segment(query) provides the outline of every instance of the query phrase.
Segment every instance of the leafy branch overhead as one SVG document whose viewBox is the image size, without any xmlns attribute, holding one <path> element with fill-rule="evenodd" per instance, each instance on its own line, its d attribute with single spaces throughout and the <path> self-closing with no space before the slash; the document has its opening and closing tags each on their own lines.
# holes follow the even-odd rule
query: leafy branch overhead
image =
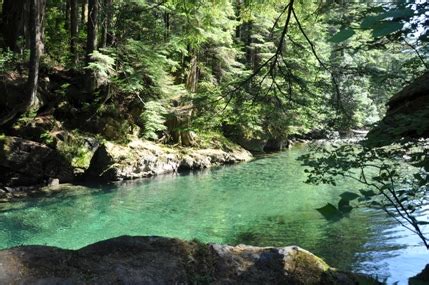
<svg viewBox="0 0 429 285">
<path fill-rule="evenodd" d="M 373 38 L 378 39 L 389 36 L 404 38 L 411 37 L 415 39 L 413 40 L 427 42 L 429 39 L 429 32 L 425 27 L 428 21 L 424 15 L 429 11 L 428 5 L 424 3 L 409 3 L 405 1 L 401 1 L 403 2 L 396 6 L 388 4 L 384 6 L 377 6 L 367 11 L 370 15 L 365 15 L 361 20 L 360 25 L 348 27 L 342 29 L 331 37 L 330 41 L 336 43 L 340 43 L 349 39 L 355 35 L 357 31 L 369 31 L 373 37 Z"/>
<path fill-rule="evenodd" d="M 355 207 L 367 206 L 382 210 L 412 232 L 418 235 L 427 248 L 429 240 L 423 228 L 429 221 L 418 217 L 425 208 L 428 202 L 429 184 L 429 176 L 425 169 L 429 169 L 427 157 L 429 150 L 429 145 L 427 141 L 397 144 L 376 148 L 368 148 L 361 145 L 345 145 L 323 148 L 302 156 L 300 159 L 304 165 L 309 167 L 307 171 L 308 177 L 307 183 L 316 184 L 322 183 L 336 185 L 338 181 L 343 179 L 358 182 L 363 188 L 355 192 L 345 192 L 340 195 L 340 200 L 337 206 L 330 204 L 317 209 L 326 219 L 339 219 L 343 217 Z"/>
</svg>

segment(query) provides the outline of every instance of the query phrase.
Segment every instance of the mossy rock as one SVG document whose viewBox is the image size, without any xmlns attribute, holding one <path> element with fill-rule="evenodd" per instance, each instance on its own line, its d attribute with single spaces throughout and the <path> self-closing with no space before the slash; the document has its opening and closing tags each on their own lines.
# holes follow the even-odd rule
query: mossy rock
<svg viewBox="0 0 429 285">
<path fill-rule="evenodd" d="M 313 284 L 336 285 L 379 284 L 368 278 L 363 281 L 353 274 L 338 272 L 314 255 L 298 247 L 266 248 L 247 246 L 208 245 L 198 242 L 159 237 L 136 237 L 124 236 L 93 244 L 76 251 L 66 250 L 43 246 L 29 246 L 0 251 L 0 271 L 5 273 L 0 276 L 0 284 L 19 283 L 40 283 L 55 279 L 56 284 L 64 283 L 77 284 L 240 284 L 272 284 L 309 285 Z"/>
</svg>

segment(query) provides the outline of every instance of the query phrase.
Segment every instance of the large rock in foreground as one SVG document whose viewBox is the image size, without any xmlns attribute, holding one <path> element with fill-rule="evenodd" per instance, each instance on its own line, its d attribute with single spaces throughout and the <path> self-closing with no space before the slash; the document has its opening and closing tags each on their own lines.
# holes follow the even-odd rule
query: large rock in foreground
<svg viewBox="0 0 429 285">
<path fill-rule="evenodd" d="M 310 284 L 378 284 L 370 279 L 352 274 L 339 272 L 331 268 L 323 261 L 309 252 L 297 247 L 273 248 L 266 248 L 243 246 L 206 245 L 195 242 L 187 242 L 175 239 L 155 237 L 131 237 L 126 236 L 100 242 L 76 251 L 40 246 L 29 246 L 0 251 L 0 284 L 154 284 L 158 285 L 167 284 Z"/>
<path fill-rule="evenodd" d="M 73 170 L 71 166 L 58 151 L 52 149 L 45 145 L 35 142 L 16 137 L 2 137 L 0 140 L 0 185 L 11 187 L 22 186 L 46 185 L 49 180 L 55 179 L 62 183 L 67 183 L 73 181 Z"/>
<path fill-rule="evenodd" d="M 86 175 L 90 178 L 94 178 L 109 181 L 114 181 L 127 180 L 147 177 L 186 170 L 198 170 L 214 166 L 237 163 L 252 159 L 252 155 L 247 151 L 238 147 L 234 150 L 228 151 L 217 149 L 201 149 L 183 148 L 181 149 L 165 147 L 147 141 L 135 140 L 126 145 L 120 145 L 109 142 L 107 142 L 100 146 L 93 157 Z"/>
</svg>

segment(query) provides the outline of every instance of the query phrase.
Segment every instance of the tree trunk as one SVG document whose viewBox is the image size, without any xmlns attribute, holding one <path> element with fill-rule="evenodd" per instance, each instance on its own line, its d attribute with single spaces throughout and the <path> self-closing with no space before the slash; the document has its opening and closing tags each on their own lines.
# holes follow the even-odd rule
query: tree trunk
<svg viewBox="0 0 429 285">
<path fill-rule="evenodd" d="M 28 39 L 28 18 L 29 8 L 28 1 L 24 0 L 4 0 L 2 8 L 2 25 L 1 29 L 6 47 L 15 52 L 21 52 L 25 47 L 26 41 L 24 40 Z M 22 39 L 25 41 L 20 41 Z"/>
<path fill-rule="evenodd" d="M 253 71 L 256 71 L 257 66 L 256 65 L 255 49 L 253 43 L 253 37 L 252 39 L 253 33 L 253 24 L 251 21 L 246 23 L 245 22 L 244 27 L 246 32 L 244 40 L 246 49 L 246 61 L 250 66 Z"/>
<path fill-rule="evenodd" d="M 192 56 L 189 66 L 190 70 L 189 70 L 186 82 L 186 86 L 188 90 L 192 92 L 196 92 L 199 78 L 199 75 L 198 60 L 196 55 Z"/>
<path fill-rule="evenodd" d="M 237 20 L 240 24 L 239 23 L 236 27 L 235 36 L 238 40 L 239 39 L 241 38 L 241 9 L 242 3 L 241 5 L 241 0 L 236 0 L 236 16 Z"/>
<path fill-rule="evenodd" d="M 112 5 L 112 0 L 104 0 L 104 10 L 105 8 L 104 15 L 102 35 L 102 41 L 100 45 L 101 49 L 111 45 L 112 44 L 111 27 L 111 21 L 113 16 Z"/>
<path fill-rule="evenodd" d="M 97 46 L 97 32 L 98 26 L 97 22 L 98 16 L 98 8 L 99 10 L 98 0 L 89 0 L 88 3 L 89 12 L 89 16 L 87 26 L 87 45 L 86 49 L 87 61 L 88 64 L 90 61 L 90 54 L 94 52 L 96 50 Z"/>
<path fill-rule="evenodd" d="M 77 0 L 70 0 L 70 51 L 72 59 L 72 64 L 76 65 L 78 61 L 78 55 L 76 45 L 77 45 L 78 29 L 78 5 Z"/>
<path fill-rule="evenodd" d="M 89 0 L 88 2 L 89 14 L 87 26 L 87 36 L 86 59 L 86 64 L 89 65 L 91 61 L 91 54 L 96 50 L 97 46 L 97 32 L 98 26 L 97 22 L 98 18 L 98 12 L 99 6 L 98 0 Z M 96 75 L 94 71 L 87 69 L 87 79 L 86 86 L 87 92 L 92 93 L 96 90 L 97 86 L 97 80 Z"/>
<path fill-rule="evenodd" d="M 66 0 L 65 3 L 66 1 L 65 10 L 65 19 L 64 26 L 65 30 L 69 30 L 70 20 L 70 15 L 71 11 L 69 10 L 71 9 L 70 4 L 71 4 L 70 1 L 72 0 Z"/>
<path fill-rule="evenodd" d="M 30 0 L 30 15 L 29 19 L 30 33 L 30 57 L 29 68 L 28 85 L 29 99 L 27 105 L 27 109 L 33 107 L 37 104 L 37 92 L 38 86 L 39 72 L 40 58 L 43 50 L 42 35 L 42 22 L 45 6 L 45 0 Z"/>
<path fill-rule="evenodd" d="M 164 34 L 164 38 L 165 42 L 167 42 L 170 36 L 171 25 L 170 22 L 170 13 L 168 12 L 164 12 L 163 18 L 164 22 L 164 27 L 165 31 Z"/>
<path fill-rule="evenodd" d="M 81 15 L 81 25 L 84 26 L 87 24 L 88 20 L 88 0 L 82 0 Z"/>
</svg>

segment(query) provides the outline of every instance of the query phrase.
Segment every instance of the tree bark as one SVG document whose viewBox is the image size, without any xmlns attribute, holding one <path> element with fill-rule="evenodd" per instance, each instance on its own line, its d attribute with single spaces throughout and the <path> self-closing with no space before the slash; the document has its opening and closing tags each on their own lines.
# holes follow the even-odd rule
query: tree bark
<svg viewBox="0 0 429 285">
<path fill-rule="evenodd" d="M 97 46 L 97 32 L 98 26 L 97 22 L 98 16 L 98 8 L 99 10 L 98 0 L 89 0 L 88 3 L 89 12 L 89 16 L 87 26 L 87 45 L 86 49 L 87 63 L 91 62 L 90 61 L 91 54 L 96 50 Z"/>
<path fill-rule="evenodd" d="M 24 0 L 4 0 L 2 8 L 2 25 L 1 29 L 4 41 L 6 47 L 15 52 L 21 52 L 27 44 L 26 39 L 28 39 L 28 18 L 29 8 L 28 1 Z"/>
<path fill-rule="evenodd" d="M 104 11 L 103 28 L 101 38 L 100 47 L 103 48 L 112 45 L 113 39 L 110 29 L 111 29 L 112 18 L 113 16 L 112 4 L 112 0 L 104 0 Z"/>
<path fill-rule="evenodd" d="M 101 49 L 111 45 L 112 44 L 111 27 L 111 21 L 113 16 L 112 5 L 112 0 L 104 0 L 104 15 L 102 34 L 102 41 L 100 45 Z"/>
<path fill-rule="evenodd" d="M 87 26 L 87 36 L 86 59 L 86 64 L 88 65 L 92 62 L 91 55 L 97 48 L 97 38 L 98 22 L 97 24 L 99 5 L 98 0 L 89 0 L 88 3 L 89 14 Z M 97 81 L 97 77 L 94 71 L 87 69 L 86 89 L 88 93 L 93 93 L 97 89 L 98 85 Z"/>
<path fill-rule="evenodd" d="M 192 92 L 196 92 L 199 78 L 198 58 L 197 57 L 195 54 L 194 56 L 192 56 L 189 66 L 189 71 L 187 76 L 186 85 L 187 89 Z"/>
<path fill-rule="evenodd" d="M 237 20 L 240 24 L 237 25 L 235 33 L 235 37 L 238 39 L 242 38 L 241 37 L 241 7 L 242 5 L 241 0 L 236 0 L 236 16 Z"/>
<path fill-rule="evenodd" d="M 70 12 L 71 6 L 70 8 L 71 2 L 70 4 L 71 0 L 66 0 L 65 11 L 65 17 L 64 26 L 65 30 L 69 30 L 70 20 L 70 16 L 71 10 Z"/>
<path fill-rule="evenodd" d="M 29 74 L 28 78 L 29 100 L 26 108 L 34 107 L 37 103 L 37 91 L 38 87 L 39 71 L 40 59 L 42 52 L 43 48 L 42 37 L 42 22 L 44 10 L 44 0 L 30 0 L 30 15 L 29 19 L 30 29 L 30 51 Z"/>
<path fill-rule="evenodd" d="M 164 12 L 163 18 L 164 22 L 164 30 L 165 28 L 164 37 L 164 41 L 167 42 L 170 36 L 171 27 L 170 18 L 170 13 L 168 12 Z"/>
<path fill-rule="evenodd" d="M 88 20 L 88 0 L 82 0 L 81 15 L 81 25 L 84 26 L 87 24 Z"/>
<path fill-rule="evenodd" d="M 76 45 L 77 45 L 78 29 L 78 5 L 77 0 L 70 0 L 70 51 L 72 59 L 72 64 L 76 65 L 78 61 L 78 57 Z"/>
</svg>

